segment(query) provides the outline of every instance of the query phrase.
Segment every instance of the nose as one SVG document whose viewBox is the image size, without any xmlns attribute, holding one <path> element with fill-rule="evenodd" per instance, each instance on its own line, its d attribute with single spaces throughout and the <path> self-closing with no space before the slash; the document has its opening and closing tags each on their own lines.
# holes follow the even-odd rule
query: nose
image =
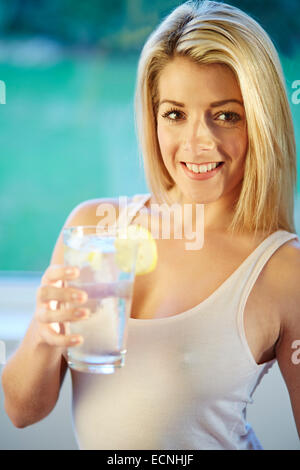
<svg viewBox="0 0 300 470">
<path fill-rule="evenodd" d="M 186 133 L 184 137 L 183 148 L 184 151 L 192 153 L 193 155 L 197 155 L 204 151 L 211 151 L 215 149 L 215 144 L 213 136 L 208 126 L 201 120 L 197 120 L 188 124 L 186 128 Z"/>
</svg>

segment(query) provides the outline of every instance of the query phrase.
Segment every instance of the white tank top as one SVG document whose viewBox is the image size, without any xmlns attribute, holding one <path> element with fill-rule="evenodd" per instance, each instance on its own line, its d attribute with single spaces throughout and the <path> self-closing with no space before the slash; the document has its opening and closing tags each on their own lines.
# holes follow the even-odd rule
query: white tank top
<svg viewBox="0 0 300 470">
<path fill-rule="evenodd" d="M 243 310 L 250 292 L 264 265 L 280 246 L 298 235 L 279 229 L 265 239 L 215 292 L 198 305 L 177 315 L 155 319 L 138 319 L 130 318 L 125 366 L 110 375 L 87 374 L 71 370 L 73 387 L 73 423 L 76 438 L 80 449 L 127 450 L 138 450 L 142 449 L 159 450 L 183 449 L 193 450 L 226 449 L 245 450 L 262 448 L 253 430 L 246 420 L 246 406 L 253 401 L 252 396 L 263 375 L 275 364 L 275 359 L 260 365 L 256 363 L 247 343 L 243 322 Z M 135 195 L 128 219 L 129 223 L 151 194 Z"/>
</svg>

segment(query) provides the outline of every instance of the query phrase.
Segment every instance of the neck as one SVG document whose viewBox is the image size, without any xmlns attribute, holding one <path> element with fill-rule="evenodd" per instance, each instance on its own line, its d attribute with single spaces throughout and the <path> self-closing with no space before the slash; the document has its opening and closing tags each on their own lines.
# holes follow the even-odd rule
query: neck
<svg viewBox="0 0 300 470">
<path fill-rule="evenodd" d="M 176 187 L 172 188 L 169 193 L 172 200 L 182 206 L 182 210 L 184 210 L 186 204 L 190 205 L 190 211 L 193 223 L 193 227 L 198 213 L 199 215 L 199 206 L 202 205 L 204 212 L 204 227 L 206 232 L 225 232 L 229 226 L 234 216 L 234 208 L 235 204 L 238 199 L 241 189 L 242 181 L 234 190 L 229 193 L 224 195 L 216 201 L 206 202 L 197 201 L 186 198 L 181 194 L 178 191 Z"/>
</svg>

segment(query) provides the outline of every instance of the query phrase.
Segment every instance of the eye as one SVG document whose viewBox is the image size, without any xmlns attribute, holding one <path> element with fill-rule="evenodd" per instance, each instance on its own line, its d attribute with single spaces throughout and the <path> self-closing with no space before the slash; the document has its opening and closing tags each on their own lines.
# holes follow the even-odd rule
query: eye
<svg viewBox="0 0 300 470">
<path fill-rule="evenodd" d="M 235 123 L 241 120 L 241 116 L 237 113 L 229 111 L 223 111 L 219 113 L 218 116 L 220 118 L 220 116 L 225 116 L 225 119 L 220 119 L 221 122 L 222 121 L 226 123 Z"/>
<path fill-rule="evenodd" d="M 183 117 L 183 113 L 179 110 L 175 108 L 173 108 L 160 115 L 164 118 L 167 119 L 171 122 L 173 122 L 177 121 L 181 118 Z"/>
</svg>

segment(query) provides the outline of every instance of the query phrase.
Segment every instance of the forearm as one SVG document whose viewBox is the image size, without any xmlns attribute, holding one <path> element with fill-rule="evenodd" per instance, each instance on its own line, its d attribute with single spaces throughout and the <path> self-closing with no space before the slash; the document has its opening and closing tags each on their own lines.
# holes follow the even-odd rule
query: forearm
<svg viewBox="0 0 300 470">
<path fill-rule="evenodd" d="M 5 409 L 13 424 L 18 427 L 25 427 L 38 421 L 48 415 L 55 405 L 58 397 L 61 381 L 61 377 L 63 373 L 62 348 L 56 348 L 40 341 L 38 333 L 38 328 L 35 319 L 33 319 L 22 342 L 14 354 L 8 361 L 3 370 L 2 377 L 2 384 L 5 397 Z"/>
</svg>

